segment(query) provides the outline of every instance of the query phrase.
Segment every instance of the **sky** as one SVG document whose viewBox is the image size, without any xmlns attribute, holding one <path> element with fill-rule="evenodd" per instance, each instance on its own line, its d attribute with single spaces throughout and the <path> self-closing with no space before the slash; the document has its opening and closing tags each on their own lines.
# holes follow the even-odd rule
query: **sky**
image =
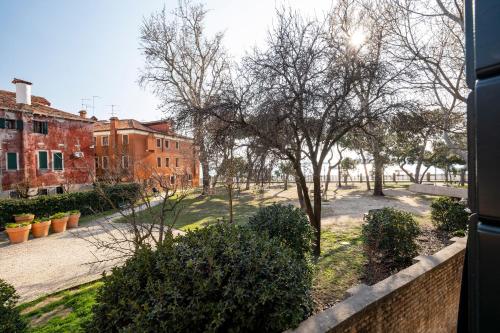
<svg viewBox="0 0 500 333">
<path fill-rule="evenodd" d="M 95 103 L 95 116 L 99 119 L 108 119 L 111 115 L 111 105 L 115 105 L 115 115 L 122 119 L 153 120 L 161 118 L 163 114 L 159 107 L 159 100 L 149 91 L 138 85 L 139 70 L 144 64 L 139 44 L 139 32 L 143 18 L 165 6 L 169 13 L 177 6 L 177 0 L 71 0 L 25 0 L 21 1 L 0 1 L 0 89 L 14 91 L 14 86 L 11 82 L 14 77 L 33 82 L 32 94 L 45 97 L 57 108 L 76 114 L 82 107 L 82 97 L 87 99 L 83 103 L 91 105 L 93 95 Z M 307 15 L 320 15 L 330 8 L 332 0 L 285 0 L 276 2 L 272 0 L 206 0 L 205 4 L 209 11 L 206 28 L 209 34 L 225 31 L 225 46 L 236 60 L 256 45 L 262 45 L 265 40 L 267 29 L 272 23 L 275 7 L 283 4 L 299 10 Z M 89 116 L 93 114 L 92 108 L 88 107 Z"/>
</svg>

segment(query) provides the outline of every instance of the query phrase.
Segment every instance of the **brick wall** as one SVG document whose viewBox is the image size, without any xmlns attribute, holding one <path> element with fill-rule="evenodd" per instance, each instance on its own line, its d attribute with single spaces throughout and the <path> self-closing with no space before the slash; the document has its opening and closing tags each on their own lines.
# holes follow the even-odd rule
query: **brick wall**
<svg viewBox="0 0 500 333">
<path fill-rule="evenodd" d="M 304 321 L 294 332 L 329 332 L 334 333 L 381 332 L 455 332 L 458 312 L 462 270 L 464 259 L 466 242 L 465 238 L 455 238 L 453 244 L 431 256 L 420 256 L 416 258 L 417 263 L 372 286 L 359 285 L 351 291 L 352 296 L 340 303 Z"/>
</svg>

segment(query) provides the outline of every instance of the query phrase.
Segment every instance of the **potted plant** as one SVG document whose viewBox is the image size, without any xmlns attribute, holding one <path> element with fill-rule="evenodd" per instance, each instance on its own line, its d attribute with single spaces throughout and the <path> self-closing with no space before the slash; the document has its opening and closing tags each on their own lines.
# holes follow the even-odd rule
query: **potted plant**
<svg viewBox="0 0 500 333">
<path fill-rule="evenodd" d="M 69 216 L 69 213 L 65 212 L 60 212 L 55 214 L 50 217 L 51 221 L 51 230 L 55 233 L 65 232 L 67 224 Z"/>
<path fill-rule="evenodd" d="M 14 214 L 14 218 L 17 224 L 18 223 L 23 223 L 27 222 L 31 223 L 36 215 L 29 213 L 22 213 L 20 214 Z"/>
<path fill-rule="evenodd" d="M 36 238 L 45 237 L 48 235 L 49 229 L 51 222 L 50 218 L 38 218 L 40 219 L 35 219 L 32 224 L 32 235 Z"/>
<path fill-rule="evenodd" d="M 68 212 L 69 213 L 69 217 L 67 225 L 68 228 L 73 228 L 78 227 L 79 217 L 80 219 L 81 214 L 79 210 L 73 210 Z"/>
<path fill-rule="evenodd" d="M 6 232 L 9 238 L 10 243 L 15 244 L 24 242 L 28 240 L 29 234 L 31 227 L 31 223 L 29 222 L 24 222 L 22 223 L 10 223 L 6 225 Z"/>
</svg>

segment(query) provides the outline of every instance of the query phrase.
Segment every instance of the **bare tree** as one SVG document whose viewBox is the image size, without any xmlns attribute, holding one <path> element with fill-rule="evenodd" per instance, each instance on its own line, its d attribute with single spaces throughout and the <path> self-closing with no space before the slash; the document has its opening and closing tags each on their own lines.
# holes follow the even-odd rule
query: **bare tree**
<svg viewBox="0 0 500 333">
<path fill-rule="evenodd" d="M 464 140 L 457 138 L 457 134 L 465 137 L 465 105 L 468 92 L 465 81 L 464 7 L 464 0 L 384 0 L 392 10 L 388 12 L 392 21 L 390 26 L 393 33 L 396 37 L 394 45 L 394 54 L 401 61 L 411 64 L 414 75 L 408 83 L 414 90 L 422 92 L 422 101 L 426 102 L 429 108 L 441 109 L 442 113 L 441 129 L 444 140 L 449 148 L 465 160 L 467 156 Z"/>
<path fill-rule="evenodd" d="M 269 32 L 266 47 L 261 50 L 257 49 L 244 60 L 244 72 L 238 75 L 239 79 L 245 78 L 245 88 L 235 89 L 225 110 L 219 110 L 219 117 L 224 118 L 227 113 L 234 112 L 230 120 L 236 122 L 252 136 L 258 137 L 262 143 L 281 158 L 289 160 L 293 166 L 306 213 L 316 232 L 315 256 L 320 254 L 321 232 L 321 168 L 331 149 L 349 130 L 357 126 L 363 126 L 369 116 L 367 112 L 354 107 L 352 90 L 355 78 L 355 69 L 356 63 L 348 44 L 349 36 L 341 31 L 338 26 L 344 18 L 337 13 L 327 19 L 320 20 L 303 18 L 297 13 L 284 9 L 277 10 L 276 24 Z M 311 197 L 301 163 L 302 158 L 306 159 L 312 168 L 313 188 Z"/>
<path fill-rule="evenodd" d="M 94 189 L 102 200 L 119 213 L 122 220 L 120 224 L 107 219 L 99 225 L 96 231 L 81 231 L 76 234 L 90 242 L 97 250 L 95 263 L 100 263 L 108 261 L 121 261 L 133 255 L 138 249 L 148 247 L 156 247 L 171 240 L 174 235 L 174 228 L 178 218 L 184 207 L 183 201 L 190 192 L 186 175 L 177 174 L 173 175 L 165 174 L 154 168 L 141 164 L 141 168 L 149 175 L 148 181 L 139 181 L 133 182 L 133 188 L 119 189 L 117 193 L 109 191 L 110 186 L 117 184 L 118 177 L 112 171 L 108 170 L 100 176 L 100 180 L 95 179 Z"/>
<path fill-rule="evenodd" d="M 193 133 L 194 141 L 199 148 L 203 175 L 203 194 L 207 194 L 209 187 L 209 152 L 205 134 L 207 117 L 206 109 L 212 107 L 225 82 L 228 66 L 225 53 L 222 45 L 223 33 L 218 33 L 211 37 L 207 36 L 204 27 L 207 11 L 202 4 L 194 4 L 187 0 L 180 0 L 178 8 L 174 11 L 172 19 L 166 12 L 165 8 L 144 20 L 141 30 L 141 47 L 146 60 L 146 64 L 140 78 L 141 84 L 152 86 L 156 94 L 160 97 L 167 112 L 175 114 L 178 121 L 176 125 L 180 126 L 188 124 Z"/>
</svg>

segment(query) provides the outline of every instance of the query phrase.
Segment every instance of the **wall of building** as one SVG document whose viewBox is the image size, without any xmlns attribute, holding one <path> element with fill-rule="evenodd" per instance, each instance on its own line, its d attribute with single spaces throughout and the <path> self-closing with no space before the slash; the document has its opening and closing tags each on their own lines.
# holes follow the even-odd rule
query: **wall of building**
<svg viewBox="0 0 500 333">
<path fill-rule="evenodd" d="M 13 118 L 23 121 L 23 130 L 0 129 L 0 137 L 1 149 L 0 153 L 1 185 L 3 193 L 10 190 L 16 184 L 27 180 L 32 189 L 56 187 L 62 184 L 66 186 L 70 184 L 79 187 L 90 182 L 90 175 L 93 169 L 93 150 L 91 150 L 93 125 L 91 122 L 87 122 L 34 115 L 28 112 L 0 111 L 0 117 Z M 6 152 L 17 152 L 19 157 L 18 167 L 17 171 L 6 170 Z M 63 152 L 63 170 L 59 171 L 52 170 L 53 152 Z M 48 134 L 34 133 L 33 128 L 33 120 L 48 121 Z M 42 171 L 38 165 L 38 151 L 48 151 L 48 169 Z M 82 152 L 83 156 L 79 157 L 75 156 L 74 152 Z"/>
<path fill-rule="evenodd" d="M 456 332 L 462 272 L 465 255 L 466 238 L 455 238 L 453 244 L 431 256 L 420 256 L 415 259 L 417 263 L 372 286 L 359 285 L 350 291 L 352 296 L 330 308 L 304 321 L 293 332 L 313 333 L 326 332 L 336 333 L 377 332 L 431 332 L 435 333 L 446 332 Z"/>
<path fill-rule="evenodd" d="M 102 168 L 102 157 L 107 156 L 110 162 L 108 170 L 98 169 L 96 174 L 101 177 L 107 174 L 119 174 L 122 181 L 141 181 L 149 179 L 152 172 L 157 172 L 165 176 L 178 175 L 191 175 L 192 179 L 190 186 L 199 186 L 199 165 L 198 158 L 194 154 L 192 142 L 184 139 L 176 140 L 163 138 L 152 133 L 148 133 L 134 130 L 114 130 L 112 125 L 110 131 L 102 133 L 98 132 L 95 133 L 96 140 L 95 155 L 100 158 L 99 162 Z M 124 170 L 121 166 L 121 156 L 128 156 L 129 160 L 129 166 L 128 170 Z M 102 146 L 102 135 L 109 135 L 109 146 Z M 128 144 L 123 144 L 123 135 L 128 135 Z M 161 159 L 161 166 L 157 167 L 157 158 Z M 160 147 L 157 147 L 156 140 L 160 138 Z M 169 167 L 166 166 L 166 158 L 169 158 Z M 169 145 L 167 149 L 165 140 L 169 140 Z M 179 162 L 177 168 L 175 164 L 177 158 Z M 179 142 L 179 149 L 176 148 L 176 142 Z"/>
</svg>

